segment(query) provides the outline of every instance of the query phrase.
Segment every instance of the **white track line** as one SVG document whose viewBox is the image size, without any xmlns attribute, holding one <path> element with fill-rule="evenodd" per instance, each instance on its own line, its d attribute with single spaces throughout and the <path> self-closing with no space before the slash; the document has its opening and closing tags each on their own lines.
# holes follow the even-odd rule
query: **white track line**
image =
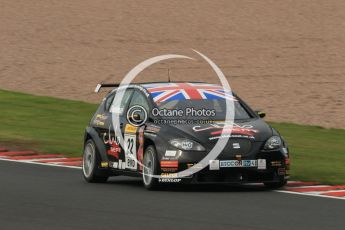
<svg viewBox="0 0 345 230">
<path fill-rule="evenodd" d="M 334 189 L 334 190 L 320 191 L 318 192 L 323 193 L 336 192 L 345 192 L 345 189 Z"/>
<path fill-rule="evenodd" d="M 345 200 L 345 197 L 340 197 L 330 196 L 315 194 L 302 193 L 289 191 L 283 190 L 274 190 L 275 192 L 284 193 L 299 195 L 310 196 L 316 197 L 329 198 L 336 199 Z"/>
<path fill-rule="evenodd" d="M 40 165 L 56 167 L 62 167 L 66 168 L 77 169 L 79 170 L 83 167 L 73 166 L 61 165 L 57 164 L 41 163 L 29 160 L 14 160 L 2 158 L 0 158 L 0 161 L 5 161 L 21 163 L 33 164 Z M 329 196 L 317 194 L 303 193 L 290 191 L 284 190 L 272 190 L 275 192 L 291 194 L 298 195 L 311 196 L 315 197 L 328 198 L 341 200 L 345 200 L 345 197 L 339 197 Z M 326 186 L 324 185 L 317 185 L 320 186 Z M 307 186 L 302 186 L 305 187 L 309 187 Z M 327 191 L 322 191 L 325 192 L 329 192 Z M 312 186 L 315 187 L 317 186 Z M 298 187 L 293 187 L 296 188 Z"/>
<path fill-rule="evenodd" d="M 306 186 L 306 185 L 295 187 L 297 186 L 289 186 L 289 184 L 287 184 L 287 187 L 291 189 L 307 188 L 317 188 L 329 186 L 330 185 L 314 185 Z"/>
<path fill-rule="evenodd" d="M 81 169 L 81 167 L 77 166 L 73 166 L 63 165 L 55 164 L 43 163 L 27 160 L 14 160 L 2 158 L 0 158 L 1 161 L 5 161 L 14 162 L 23 163 L 32 164 L 48 166 L 58 167 L 62 167 L 76 169 Z"/>
<path fill-rule="evenodd" d="M 34 158 L 36 159 L 24 160 L 17 160 L 20 162 L 24 161 L 33 162 L 45 160 L 64 160 L 68 158 Z M 52 162 L 48 162 L 46 163 L 50 163 Z"/>
<path fill-rule="evenodd" d="M 322 195 L 323 193 L 336 192 L 345 192 L 345 190 L 343 189 L 337 189 L 335 190 L 328 190 L 318 191 L 314 191 L 302 192 L 304 193 L 314 195 Z M 291 192 L 295 192 L 297 191 L 293 191 Z M 345 198 L 344 196 L 343 198 Z"/>
</svg>

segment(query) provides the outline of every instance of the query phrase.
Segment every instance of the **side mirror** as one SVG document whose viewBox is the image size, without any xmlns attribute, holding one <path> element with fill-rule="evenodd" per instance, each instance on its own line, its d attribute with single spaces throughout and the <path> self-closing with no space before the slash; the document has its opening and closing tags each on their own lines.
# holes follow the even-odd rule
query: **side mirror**
<svg viewBox="0 0 345 230">
<path fill-rule="evenodd" d="M 255 111 L 260 118 L 264 118 L 266 115 L 266 113 L 261 111 Z"/>
</svg>

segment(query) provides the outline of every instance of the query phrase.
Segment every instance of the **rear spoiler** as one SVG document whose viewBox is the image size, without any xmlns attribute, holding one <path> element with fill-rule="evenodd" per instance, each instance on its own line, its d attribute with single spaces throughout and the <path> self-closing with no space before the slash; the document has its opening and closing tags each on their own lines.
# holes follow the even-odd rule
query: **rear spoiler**
<svg viewBox="0 0 345 230">
<path fill-rule="evenodd" d="M 97 85 L 95 89 L 95 93 L 98 93 L 99 92 L 101 88 L 117 88 L 121 85 L 118 83 L 101 83 Z M 135 83 L 138 84 L 145 84 L 162 83 L 167 83 L 162 81 L 158 81 L 156 82 L 147 82 Z M 185 81 L 173 81 L 176 83 L 183 83 L 187 81 Z M 194 83 L 207 83 L 205 82 L 191 82 Z M 170 84 L 170 81 L 169 82 Z"/>
<path fill-rule="evenodd" d="M 112 87 L 115 88 L 119 87 L 120 84 L 104 83 L 100 83 L 102 84 L 98 84 L 95 89 L 95 93 L 98 93 L 99 92 L 101 88 L 108 88 Z"/>
</svg>

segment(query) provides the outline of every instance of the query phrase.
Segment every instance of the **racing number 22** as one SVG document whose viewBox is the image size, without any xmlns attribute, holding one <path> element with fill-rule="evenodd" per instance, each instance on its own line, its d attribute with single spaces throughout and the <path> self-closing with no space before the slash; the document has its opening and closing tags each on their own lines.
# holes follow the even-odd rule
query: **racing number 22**
<svg viewBox="0 0 345 230">
<path fill-rule="evenodd" d="M 129 154 L 133 155 L 133 151 L 134 139 L 133 138 L 129 138 L 127 144 L 127 148 L 129 152 Z"/>
<path fill-rule="evenodd" d="M 125 153 L 126 167 L 130 169 L 136 170 L 137 169 L 136 158 L 136 137 L 135 135 L 131 135 L 125 134 L 125 146 L 126 144 Z"/>
</svg>

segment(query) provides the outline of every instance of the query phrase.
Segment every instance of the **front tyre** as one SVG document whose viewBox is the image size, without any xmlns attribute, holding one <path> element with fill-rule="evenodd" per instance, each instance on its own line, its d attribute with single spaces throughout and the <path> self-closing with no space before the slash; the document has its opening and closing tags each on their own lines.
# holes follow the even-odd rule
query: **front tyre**
<svg viewBox="0 0 345 230">
<path fill-rule="evenodd" d="M 145 151 L 143 161 L 143 169 L 142 173 L 144 186 L 149 190 L 154 190 L 158 188 L 159 186 L 158 179 L 151 176 L 157 175 L 158 169 L 158 161 L 156 151 L 153 145 L 149 146 L 145 149 Z"/>
<path fill-rule="evenodd" d="M 85 144 L 82 161 L 82 166 L 83 176 L 86 181 L 90 183 L 103 183 L 107 181 L 108 177 L 99 172 L 98 166 L 100 165 L 100 157 L 97 149 L 94 143 L 90 138 Z"/>
</svg>

